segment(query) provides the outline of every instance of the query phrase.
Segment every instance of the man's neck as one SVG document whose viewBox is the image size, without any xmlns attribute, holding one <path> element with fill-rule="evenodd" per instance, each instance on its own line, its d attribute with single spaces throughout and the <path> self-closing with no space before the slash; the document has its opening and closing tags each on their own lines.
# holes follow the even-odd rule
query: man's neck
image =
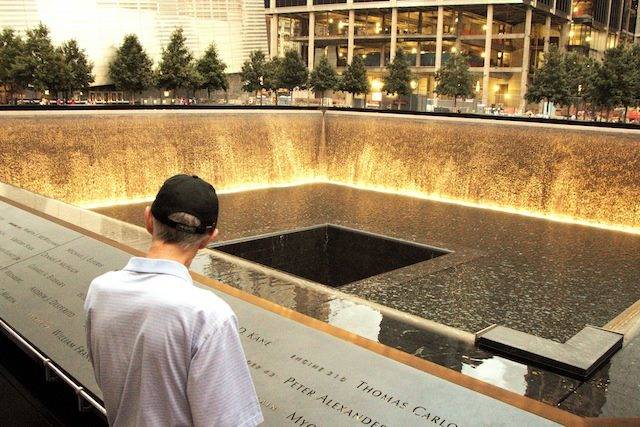
<svg viewBox="0 0 640 427">
<path fill-rule="evenodd" d="M 153 240 L 147 254 L 147 258 L 172 260 L 180 263 L 188 267 L 189 267 L 198 250 L 190 250 L 184 249 L 177 245 L 164 243 L 165 242 Z"/>
</svg>

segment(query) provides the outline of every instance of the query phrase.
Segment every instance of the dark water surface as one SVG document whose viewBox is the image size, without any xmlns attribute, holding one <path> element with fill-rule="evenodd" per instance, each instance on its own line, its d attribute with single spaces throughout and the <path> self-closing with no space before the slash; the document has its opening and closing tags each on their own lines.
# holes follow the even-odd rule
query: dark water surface
<svg viewBox="0 0 640 427">
<path fill-rule="evenodd" d="M 406 269 L 400 273 L 342 286 L 340 290 L 410 313 L 473 333 L 494 323 L 564 342 L 587 324 L 602 326 L 640 298 L 640 236 L 475 208 L 360 190 L 333 185 L 315 184 L 304 186 L 244 192 L 221 195 L 220 237 L 222 241 L 326 223 L 330 223 L 448 249 L 455 252 L 427 263 L 449 258 L 453 261 L 428 268 Z M 142 211 L 145 204 L 96 209 L 101 213 L 138 225 L 142 225 Z"/>
<path fill-rule="evenodd" d="M 562 341 L 568 339 L 586 324 L 603 325 L 640 298 L 640 236 L 392 195 L 370 192 L 332 185 L 310 185 L 221 195 L 220 240 L 225 241 L 321 224 L 331 223 L 447 249 L 454 252 L 423 263 L 343 286 L 338 289 L 411 313 L 472 332 L 494 323 Z M 581 381 L 529 365 L 509 360 L 460 341 L 401 323 L 369 308 L 314 291 L 280 279 L 241 269 L 219 259 L 205 261 L 204 273 L 209 276 L 292 309 L 481 380 L 584 416 L 623 417 L 640 416 L 640 338 L 636 338 L 589 379 Z M 96 209 L 101 213 L 142 226 L 143 204 Z"/>
</svg>

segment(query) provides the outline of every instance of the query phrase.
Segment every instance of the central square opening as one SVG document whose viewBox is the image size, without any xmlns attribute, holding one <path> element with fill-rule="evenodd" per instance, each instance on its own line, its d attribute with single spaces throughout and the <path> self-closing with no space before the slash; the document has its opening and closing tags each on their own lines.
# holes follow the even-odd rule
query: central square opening
<svg viewBox="0 0 640 427">
<path fill-rule="evenodd" d="M 333 287 L 337 287 L 383 273 L 435 258 L 449 253 L 449 251 L 389 237 L 329 224 L 294 230 L 219 243 L 210 247 L 308 280 Z"/>
</svg>

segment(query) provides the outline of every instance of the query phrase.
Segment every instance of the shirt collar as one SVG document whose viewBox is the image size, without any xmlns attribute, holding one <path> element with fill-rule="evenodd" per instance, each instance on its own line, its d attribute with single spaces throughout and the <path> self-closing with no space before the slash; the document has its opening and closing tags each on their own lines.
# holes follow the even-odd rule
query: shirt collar
<svg viewBox="0 0 640 427">
<path fill-rule="evenodd" d="M 132 272 L 158 274 L 168 274 L 182 279 L 186 281 L 190 284 L 194 284 L 188 270 L 184 265 L 176 261 L 164 259 L 154 259 L 139 257 L 132 257 L 123 269 L 123 270 Z"/>
</svg>

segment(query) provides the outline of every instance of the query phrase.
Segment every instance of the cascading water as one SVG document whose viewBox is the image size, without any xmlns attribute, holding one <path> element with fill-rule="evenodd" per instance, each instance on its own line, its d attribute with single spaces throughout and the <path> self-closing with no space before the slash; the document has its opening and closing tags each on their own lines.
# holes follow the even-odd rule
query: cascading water
<svg viewBox="0 0 640 427">
<path fill-rule="evenodd" d="M 215 183 L 219 190 L 246 189 L 313 182 L 330 182 L 524 213 L 606 226 L 640 232 L 640 132 L 606 130 L 495 122 L 329 112 L 213 111 L 205 112 L 86 112 L 82 114 L 5 114 L 0 120 L 0 180 L 50 197 L 85 206 L 106 205 L 152 197 L 166 177 L 181 172 L 197 174 Z"/>
</svg>

